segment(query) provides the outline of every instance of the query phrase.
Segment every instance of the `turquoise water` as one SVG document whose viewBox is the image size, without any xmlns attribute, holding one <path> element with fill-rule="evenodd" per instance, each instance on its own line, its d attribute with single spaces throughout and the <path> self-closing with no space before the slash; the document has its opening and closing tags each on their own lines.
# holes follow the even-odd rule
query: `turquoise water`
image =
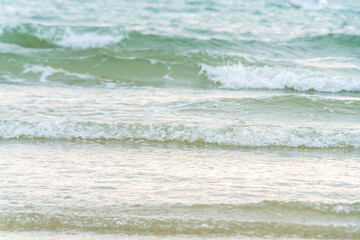
<svg viewBox="0 0 360 240">
<path fill-rule="evenodd" d="M 0 1 L 0 239 L 318 239 L 360 239 L 360 4 L 355 1 L 276 0 L 236 1 L 123 1 L 45 1 Z"/>
</svg>

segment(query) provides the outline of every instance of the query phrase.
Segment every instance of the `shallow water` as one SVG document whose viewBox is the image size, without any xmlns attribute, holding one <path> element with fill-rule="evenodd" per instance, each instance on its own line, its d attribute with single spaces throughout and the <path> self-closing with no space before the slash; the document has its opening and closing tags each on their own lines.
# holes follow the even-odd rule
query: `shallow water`
<svg viewBox="0 0 360 240">
<path fill-rule="evenodd" d="M 5 239 L 252 239 L 360 239 L 360 19 L 359 4 L 354 1 L 322 1 L 321 5 L 312 1 L 180 1 L 43 1 L 0 1 L 0 238 Z"/>
</svg>

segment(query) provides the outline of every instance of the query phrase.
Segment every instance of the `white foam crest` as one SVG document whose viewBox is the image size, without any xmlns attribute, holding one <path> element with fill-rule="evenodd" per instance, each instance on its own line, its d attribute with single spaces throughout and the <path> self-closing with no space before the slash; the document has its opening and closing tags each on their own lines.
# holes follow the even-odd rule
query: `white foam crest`
<svg viewBox="0 0 360 240">
<path fill-rule="evenodd" d="M 8 53 L 21 52 L 19 51 L 23 50 L 23 48 L 17 45 L 13 44 L 6 43 L 0 42 L 0 52 L 4 53 Z M 1 31 L 0 33 L 1 35 Z"/>
<path fill-rule="evenodd" d="M 318 210 L 324 212 L 339 213 L 343 214 L 358 213 L 360 212 L 360 205 L 359 203 L 347 204 L 338 203 L 332 204 L 327 204 L 316 202 L 312 203 L 305 203 L 305 205 L 310 207 L 313 209 Z"/>
<path fill-rule="evenodd" d="M 10 75 L 2 75 L 1 77 L 0 75 L 0 80 L 8 82 L 19 83 L 25 82 L 26 80 L 22 78 L 14 77 L 13 77 Z"/>
<path fill-rule="evenodd" d="M 28 73 L 32 73 L 39 74 L 39 81 L 42 82 L 48 82 L 48 77 L 49 77 L 57 73 L 61 73 L 66 76 L 74 76 L 81 79 L 93 79 L 93 77 L 91 75 L 87 74 L 81 74 L 68 72 L 62 69 L 58 69 L 50 67 L 50 66 L 35 65 L 31 65 L 26 67 L 25 67 L 24 71 L 21 74 L 23 75 Z"/>
<path fill-rule="evenodd" d="M 103 47 L 120 42 L 127 35 L 124 32 L 116 28 L 104 28 L 68 27 L 51 26 L 33 25 L 29 26 L 21 24 L 14 25 L 4 25 L 0 26 L 0 35 L 4 33 L 4 29 L 15 29 L 21 33 L 28 33 L 33 34 L 40 39 L 45 40 L 56 45 L 63 47 L 77 49 L 82 49 L 99 47 Z"/>
<path fill-rule="evenodd" d="M 69 28 L 67 28 L 59 40 L 54 41 L 54 44 L 64 47 L 82 49 L 100 47 L 102 47 L 120 42 L 124 37 L 123 35 L 117 34 L 116 35 L 102 34 L 95 32 L 76 33 Z"/>
<path fill-rule="evenodd" d="M 328 5 L 327 0 L 289 0 L 289 3 L 297 7 L 300 7 L 305 9 L 309 9 L 316 10 L 326 8 Z"/>
<path fill-rule="evenodd" d="M 142 139 L 152 141 L 172 141 L 196 143 L 197 142 L 208 144 L 217 144 L 225 146 L 252 147 L 290 147 L 321 148 L 345 147 L 360 148 L 360 133 L 355 130 L 334 129 L 298 128 L 267 127 L 263 126 L 226 127 L 212 128 L 171 124 L 169 123 L 156 124 L 128 123 L 108 123 L 86 122 L 60 121 L 32 122 L 8 121 L 0 121 L 0 138 L 5 139 L 16 139 L 21 138 L 30 139 L 35 138 L 58 139 L 75 139 L 98 140 L 102 139 L 121 140 L 126 140 L 130 139 L 135 140 Z"/>
<path fill-rule="evenodd" d="M 204 74 L 212 82 L 221 84 L 223 87 L 233 89 L 284 89 L 288 88 L 303 91 L 313 90 L 321 92 L 359 91 L 360 91 L 360 79 L 352 78 L 352 77 L 328 75 L 307 71 L 303 69 L 292 69 L 294 70 L 279 69 L 267 66 L 261 67 L 253 67 L 240 65 L 211 67 L 207 65 L 201 65 L 202 68 L 199 74 Z"/>
</svg>

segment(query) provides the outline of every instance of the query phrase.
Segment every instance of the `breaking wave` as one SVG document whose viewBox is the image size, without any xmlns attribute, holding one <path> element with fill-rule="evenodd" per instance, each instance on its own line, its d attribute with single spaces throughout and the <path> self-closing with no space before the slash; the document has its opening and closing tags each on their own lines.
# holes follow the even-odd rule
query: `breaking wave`
<svg viewBox="0 0 360 240">
<path fill-rule="evenodd" d="M 359 203 L 347 204 L 336 204 L 293 202 L 264 201 L 259 203 L 247 204 L 206 204 L 184 205 L 180 204 L 144 205 L 133 205 L 103 209 L 98 213 L 91 211 L 87 214 L 83 210 L 79 212 L 69 208 L 70 213 L 65 209 L 58 212 L 47 213 L 43 212 L 0 212 L 0 230 L 11 231 L 73 231 L 108 233 L 143 234 L 160 235 L 176 235 L 180 234 L 189 235 L 240 235 L 262 237 L 266 236 L 283 237 L 328 238 L 335 239 L 339 238 L 358 239 L 360 235 L 360 228 L 355 224 L 346 224 L 348 218 L 359 219 L 360 214 Z M 329 218 L 333 220 L 329 223 L 324 223 Z"/>
<path fill-rule="evenodd" d="M 266 66 L 262 67 L 245 66 L 241 64 L 236 65 L 214 67 L 203 64 L 200 73 L 206 76 L 211 81 L 219 84 L 223 87 L 233 89 L 292 89 L 300 91 L 308 91 L 312 90 L 322 92 L 331 92 L 352 91 L 356 92 L 360 91 L 360 79 L 351 76 L 347 77 L 342 75 L 337 76 L 333 76 L 329 74 L 320 73 L 316 73 L 302 69 L 293 69 L 289 70 Z"/>
<path fill-rule="evenodd" d="M 189 126 L 182 124 L 161 123 L 157 124 L 127 123 L 108 123 L 86 122 L 61 121 L 51 122 L 32 122 L 10 121 L 4 120 L 0 122 L 0 138 L 5 139 L 51 139 L 74 140 L 78 139 L 83 140 L 117 140 L 121 141 L 132 140 L 158 141 L 163 142 L 171 141 L 187 143 L 210 144 L 216 144 L 222 146 L 247 147 L 280 147 L 303 148 L 360 148 L 360 132 L 349 129 L 318 129 L 309 127 L 291 128 L 286 128 L 274 126 L 246 126 L 210 127 Z"/>
<path fill-rule="evenodd" d="M 51 27 L 39 25 L 21 24 L 22 25 L 4 26 L 0 29 L 0 42 L 10 43 L 29 48 L 47 48 L 62 47 L 80 49 L 104 47 L 118 43 L 125 37 L 124 32 L 118 28 L 85 27 L 65 27 L 57 26 Z"/>
<path fill-rule="evenodd" d="M 166 49 L 171 50 L 175 48 L 186 50 L 205 50 L 228 51 L 232 52 L 248 50 L 255 50 L 260 49 L 264 53 L 270 52 L 275 48 L 279 50 L 283 50 L 285 55 L 292 49 L 298 52 L 311 50 L 316 52 L 322 50 L 318 46 L 320 45 L 335 48 L 348 49 L 353 51 L 353 47 L 359 46 L 359 35 L 355 35 L 342 33 L 329 33 L 318 35 L 299 36 L 278 41 L 263 41 L 245 37 L 240 39 L 212 38 L 205 39 L 201 38 L 172 35 L 164 35 L 148 34 L 135 31 L 126 31 L 121 27 L 114 26 L 110 27 L 60 26 L 51 26 L 31 24 L 19 24 L 15 25 L 0 25 L 0 42 L 13 44 L 28 48 L 54 48 L 59 47 L 76 49 L 99 48 L 106 48 L 110 46 L 117 46 L 122 42 L 124 47 L 147 49 Z"/>
</svg>

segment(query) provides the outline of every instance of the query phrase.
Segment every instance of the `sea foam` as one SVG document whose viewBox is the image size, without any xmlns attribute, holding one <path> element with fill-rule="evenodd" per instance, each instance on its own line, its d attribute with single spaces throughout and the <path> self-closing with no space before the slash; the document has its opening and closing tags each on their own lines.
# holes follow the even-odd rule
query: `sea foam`
<svg viewBox="0 0 360 240">
<path fill-rule="evenodd" d="M 82 79 L 93 79 L 93 77 L 91 75 L 87 74 L 81 74 L 68 72 L 62 69 L 58 69 L 50 67 L 51 66 L 33 65 L 28 65 L 30 66 L 26 66 L 24 70 L 21 74 L 24 75 L 28 73 L 34 73 L 39 75 L 39 81 L 42 82 L 48 82 L 48 77 L 58 73 L 62 74 L 65 76 L 73 76 Z"/>
<path fill-rule="evenodd" d="M 356 148 L 360 147 L 360 132 L 350 129 L 324 129 L 304 127 L 285 128 L 281 126 L 234 126 L 212 127 L 190 126 L 182 124 L 164 123 L 155 124 L 135 123 L 110 123 L 88 122 L 60 121 L 25 122 L 21 121 L 8 121 L 0 121 L 0 139 L 37 139 L 70 140 L 74 139 L 85 140 L 141 140 L 165 142 L 172 141 L 186 143 L 213 144 L 224 146 L 247 147 L 280 147 L 323 148 Z"/>
<path fill-rule="evenodd" d="M 358 79 L 341 75 L 339 76 L 327 74 L 315 73 L 301 69 L 288 70 L 284 68 L 280 69 L 268 66 L 260 67 L 245 66 L 241 64 L 236 65 L 222 66 L 214 67 L 202 64 L 200 73 L 206 76 L 211 81 L 215 83 L 221 84 L 222 87 L 232 89 L 293 89 L 301 91 L 306 91 L 313 90 L 323 92 L 360 91 L 360 79 Z"/>
<path fill-rule="evenodd" d="M 80 49 L 92 48 L 99 47 L 103 47 L 109 45 L 115 44 L 121 41 L 124 37 L 125 36 L 119 35 L 114 35 L 106 34 L 104 35 L 94 32 L 76 33 L 70 29 L 68 28 L 67 28 L 63 35 L 64 36 L 61 36 L 59 40 L 54 41 L 55 44 L 59 46 Z"/>
<path fill-rule="evenodd" d="M 0 26 L 0 38 L 6 39 L 6 42 L 16 44 L 23 47 L 34 48 L 62 47 L 76 49 L 82 49 L 102 47 L 119 43 L 126 35 L 123 31 L 115 27 L 74 27 L 52 26 L 21 24 L 15 25 L 4 25 Z"/>
</svg>

